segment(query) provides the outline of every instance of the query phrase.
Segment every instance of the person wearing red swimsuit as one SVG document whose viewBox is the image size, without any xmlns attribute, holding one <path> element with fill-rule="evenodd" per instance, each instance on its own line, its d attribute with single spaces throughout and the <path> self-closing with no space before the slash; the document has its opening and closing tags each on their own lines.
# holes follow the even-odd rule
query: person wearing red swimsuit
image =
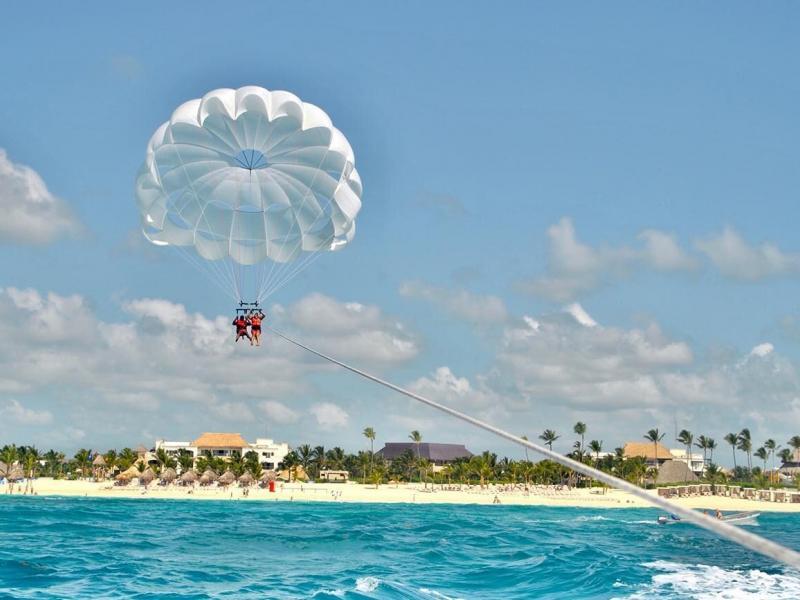
<svg viewBox="0 0 800 600">
<path fill-rule="evenodd" d="M 265 317 L 264 312 L 260 311 L 251 313 L 250 320 L 252 337 L 251 341 L 251 345 L 255 344 L 256 346 L 260 346 L 261 326 L 262 321 Z"/>
</svg>

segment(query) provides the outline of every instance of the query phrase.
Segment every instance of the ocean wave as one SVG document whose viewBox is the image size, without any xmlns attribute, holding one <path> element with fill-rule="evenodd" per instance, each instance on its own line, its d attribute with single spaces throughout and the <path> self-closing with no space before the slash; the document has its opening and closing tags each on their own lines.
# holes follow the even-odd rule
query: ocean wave
<svg viewBox="0 0 800 600">
<path fill-rule="evenodd" d="M 658 571 L 652 578 L 651 582 L 642 586 L 631 595 L 624 597 L 628 600 L 646 600 L 654 598 L 671 599 L 716 600 L 760 600 L 766 598 L 773 600 L 797 600 L 800 596 L 800 577 L 794 574 L 776 573 L 768 573 L 757 569 L 737 570 L 702 564 L 686 564 L 667 561 L 655 561 L 642 564 L 645 568 Z"/>
</svg>

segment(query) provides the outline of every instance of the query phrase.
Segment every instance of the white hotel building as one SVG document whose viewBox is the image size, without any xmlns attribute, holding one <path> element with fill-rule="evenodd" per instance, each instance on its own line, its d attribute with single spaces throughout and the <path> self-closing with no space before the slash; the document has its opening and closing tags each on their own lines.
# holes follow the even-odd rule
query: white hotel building
<svg viewBox="0 0 800 600">
<path fill-rule="evenodd" d="M 216 457 L 230 457 L 235 450 L 243 456 L 252 451 L 257 453 L 262 467 L 268 470 L 276 470 L 290 450 L 287 443 L 281 443 L 265 438 L 257 438 L 254 443 L 247 442 L 239 433 L 203 433 L 199 438 L 190 442 L 159 440 L 155 441 L 155 450 L 164 449 L 170 456 L 177 457 L 182 449 L 190 453 L 195 460 L 207 452 Z"/>
</svg>

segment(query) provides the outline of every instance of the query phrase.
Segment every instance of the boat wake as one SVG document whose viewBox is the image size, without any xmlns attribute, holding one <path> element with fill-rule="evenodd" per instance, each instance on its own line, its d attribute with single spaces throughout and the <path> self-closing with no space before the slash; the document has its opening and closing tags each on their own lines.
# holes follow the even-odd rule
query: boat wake
<svg viewBox="0 0 800 600">
<path fill-rule="evenodd" d="M 638 586 L 635 592 L 629 596 L 617 597 L 629 600 L 642 600 L 656 598 L 674 600 L 683 599 L 706 600 L 752 600 L 768 598 L 772 600 L 795 600 L 800 597 L 800 574 L 768 573 L 757 569 L 747 570 L 735 570 L 706 565 L 693 565 L 663 561 L 655 561 L 641 565 L 657 572 L 649 583 Z"/>
</svg>

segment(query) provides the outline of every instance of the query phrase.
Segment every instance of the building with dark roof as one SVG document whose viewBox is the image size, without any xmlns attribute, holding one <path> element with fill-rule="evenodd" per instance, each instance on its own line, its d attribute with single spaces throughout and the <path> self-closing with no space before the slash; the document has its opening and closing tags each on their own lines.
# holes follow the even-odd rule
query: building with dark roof
<svg viewBox="0 0 800 600">
<path fill-rule="evenodd" d="M 409 450 L 415 457 L 419 452 L 419 457 L 426 459 L 432 463 L 435 467 L 442 467 L 455 461 L 461 459 L 469 459 L 474 455 L 462 444 L 426 443 L 417 444 L 413 442 L 400 442 L 398 443 L 386 443 L 384 447 L 375 454 L 379 455 L 389 462 L 399 457 Z"/>
</svg>

